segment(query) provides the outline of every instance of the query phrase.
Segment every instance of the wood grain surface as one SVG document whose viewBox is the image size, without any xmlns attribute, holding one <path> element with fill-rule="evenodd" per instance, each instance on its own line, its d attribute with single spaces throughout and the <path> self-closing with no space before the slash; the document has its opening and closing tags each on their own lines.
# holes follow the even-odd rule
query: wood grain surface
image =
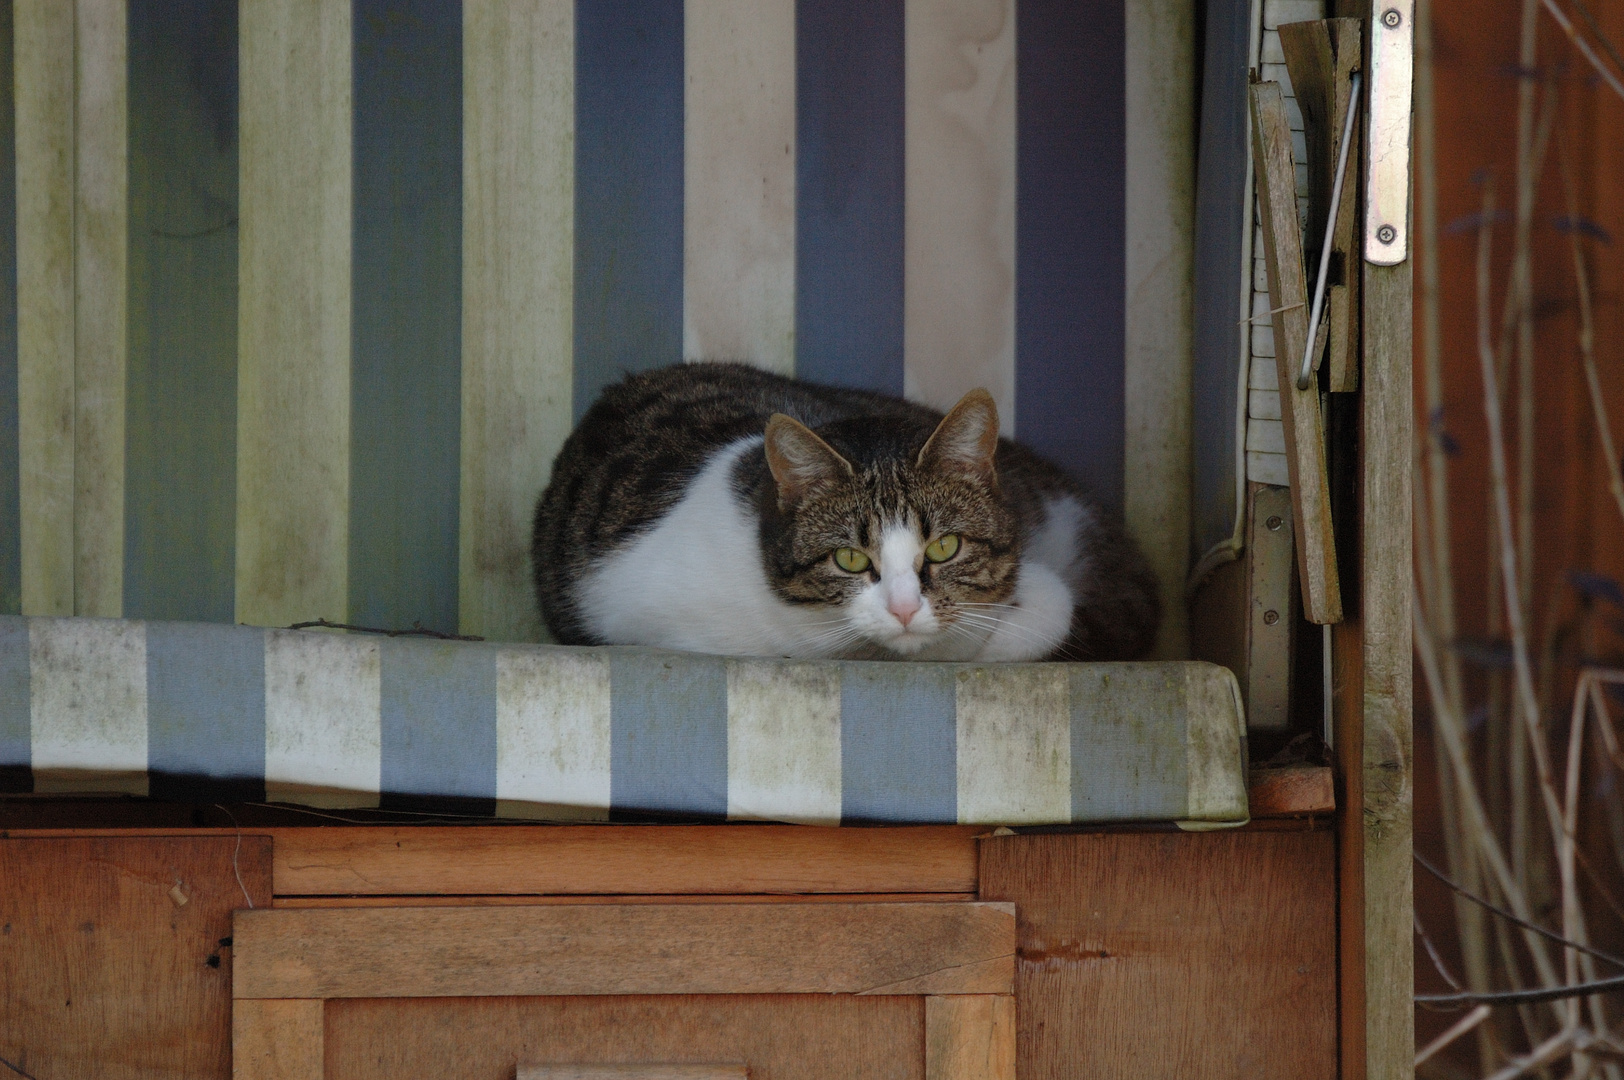
<svg viewBox="0 0 1624 1080">
<path fill-rule="evenodd" d="M 1411 860 L 1413 795 L 1411 587 L 1412 543 L 1411 508 L 1413 407 L 1411 377 L 1412 263 L 1390 267 L 1364 266 L 1363 472 L 1361 490 L 1362 718 L 1358 769 L 1346 774 L 1360 785 L 1362 804 L 1357 815 L 1348 813 L 1350 832 L 1357 829 L 1363 897 L 1358 908 L 1343 904 L 1345 913 L 1363 912 L 1364 1073 L 1352 1072 L 1344 1062 L 1344 1076 L 1386 1077 L 1408 1075 L 1414 1054 L 1412 868 Z M 1344 1001 L 1354 988 L 1344 982 Z"/>
<path fill-rule="evenodd" d="M 324 1002 L 320 1000 L 251 1000 L 235 1002 L 232 1019 L 232 1080 L 322 1080 L 324 1068 Z"/>
<path fill-rule="evenodd" d="M 926 998 L 926 1080 L 1014 1080 L 1016 1073 L 1016 1001 L 1012 995 L 955 995 Z"/>
<path fill-rule="evenodd" d="M 41 1080 L 83 1076 L 108 1078 L 225 1077 L 230 1072 L 231 950 L 220 943 L 231 934 L 230 912 L 246 903 L 232 868 L 236 837 L 148 839 L 0 839 L 0 1056 Z M 265 905 L 270 899 L 269 842 L 261 837 L 244 837 L 235 864 L 254 903 Z"/>
<path fill-rule="evenodd" d="M 976 890 L 976 836 L 986 829 L 956 826 L 868 829 L 761 825 L 723 828 L 696 826 L 598 826 L 470 828 L 447 827 L 275 829 L 275 890 L 278 895 L 621 894 L 852 892 L 968 892 Z"/>
<path fill-rule="evenodd" d="M 735 1064 L 667 1064 L 521 1065 L 517 1069 L 516 1080 L 747 1080 L 749 1072 L 747 1066 Z"/>
<path fill-rule="evenodd" d="M 1015 901 L 1019 925 L 1017 1066 L 1022 1080 L 1179 1077 L 1183 1080 L 1330 1080 L 1337 1075 L 1336 912 L 1333 836 L 1325 832 L 1236 832 L 1193 834 L 1087 834 L 996 837 L 982 842 L 983 898 Z"/>
<path fill-rule="evenodd" d="M 753 1080 L 924 1080 L 924 999 L 915 997 L 785 996 L 662 997 L 369 999 L 337 1001 L 328 1004 L 327 1080 L 511 1080 L 519 1063 L 744 1062 Z"/>
<path fill-rule="evenodd" d="M 448 908 L 276 909 L 238 912 L 234 929 L 236 964 L 233 991 L 238 998 L 730 993 L 861 993 L 872 994 L 1009 993 L 1014 967 L 1014 913 L 1007 904 L 676 905 L 608 905 Z"/>
<path fill-rule="evenodd" d="M 1253 818 L 1287 817 L 1314 814 L 1331 814 L 1335 809 L 1334 785 L 1331 768 L 1316 766 L 1289 766 L 1281 768 L 1255 768 L 1250 772 L 1248 793 L 1250 812 Z"/>
<path fill-rule="evenodd" d="M 1309 159 L 1311 203 L 1315 208 L 1308 248 L 1317 251 L 1324 234 L 1323 214 L 1328 212 L 1344 123 L 1351 100 L 1351 72 L 1360 67 L 1360 22 L 1356 18 L 1285 23 L 1277 28 L 1294 93 L 1307 121 L 1306 141 Z M 1325 299 L 1321 334 L 1328 337 L 1328 389 L 1334 393 L 1357 390 L 1359 327 L 1351 315 L 1358 310 L 1359 274 L 1348 274 L 1346 267 L 1359 265 L 1357 242 L 1363 238 L 1357 231 L 1360 126 L 1356 121 L 1350 142 L 1348 165 L 1331 249 L 1344 258 L 1341 267 L 1333 266 Z"/>
<path fill-rule="evenodd" d="M 1297 390 L 1296 379 L 1307 345 L 1310 302 L 1302 260 L 1302 240 L 1298 217 L 1291 137 L 1280 87 L 1274 83 L 1257 83 L 1251 87 L 1253 134 L 1259 211 L 1270 289 L 1271 315 L 1276 347 L 1276 368 L 1290 482 L 1305 616 L 1316 624 L 1332 624 L 1342 619 L 1342 605 L 1337 570 L 1318 387 Z"/>
</svg>

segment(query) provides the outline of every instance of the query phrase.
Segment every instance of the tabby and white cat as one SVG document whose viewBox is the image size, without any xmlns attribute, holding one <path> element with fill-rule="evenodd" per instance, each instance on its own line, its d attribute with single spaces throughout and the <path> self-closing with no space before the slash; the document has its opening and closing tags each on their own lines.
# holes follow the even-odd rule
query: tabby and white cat
<svg viewBox="0 0 1624 1080">
<path fill-rule="evenodd" d="M 604 392 L 565 443 L 536 511 L 532 553 L 540 611 L 556 640 L 568 644 L 635 644 L 711 653 L 822 658 L 949 660 L 1126 659 L 1144 655 L 1155 639 L 1159 610 L 1157 583 L 1133 541 L 1066 473 L 998 433 L 997 407 L 984 389 L 969 392 L 948 415 L 882 395 L 797 382 L 742 365 L 701 363 L 638 373 Z"/>
</svg>

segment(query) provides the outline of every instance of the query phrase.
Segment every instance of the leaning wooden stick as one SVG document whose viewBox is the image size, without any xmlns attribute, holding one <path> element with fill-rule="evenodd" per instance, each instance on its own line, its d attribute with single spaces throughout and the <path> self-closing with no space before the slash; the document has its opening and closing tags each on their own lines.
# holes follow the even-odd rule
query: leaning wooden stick
<svg viewBox="0 0 1624 1080">
<path fill-rule="evenodd" d="M 1298 559 L 1305 616 L 1315 624 L 1338 623 L 1343 617 L 1332 525 L 1318 385 L 1300 391 L 1296 386 L 1297 366 L 1307 346 L 1308 321 L 1307 292 L 1296 200 L 1295 173 L 1290 131 L 1279 84 L 1265 81 L 1251 86 L 1254 149 L 1260 217 L 1270 290 L 1277 372 L 1296 531 Z"/>
</svg>

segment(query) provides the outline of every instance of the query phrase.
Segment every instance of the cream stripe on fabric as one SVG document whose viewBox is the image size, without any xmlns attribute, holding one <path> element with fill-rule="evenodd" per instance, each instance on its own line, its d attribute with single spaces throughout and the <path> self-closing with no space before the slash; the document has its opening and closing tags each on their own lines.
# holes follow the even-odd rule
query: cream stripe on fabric
<svg viewBox="0 0 1624 1080">
<path fill-rule="evenodd" d="M 279 625 L 323 617 L 342 622 L 347 614 L 350 394 L 351 113 L 351 5 L 349 0 L 253 0 L 240 8 L 240 220 L 236 574 L 235 618 L 254 625 Z"/>
<path fill-rule="evenodd" d="M 1194 160 L 1196 106 L 1195 7 L 1189 0 L 1144 0 L 1126 5 L 1126 164 L 1125 459 L 1134 477 L 1124 488 L 1126 528 L 1138 540 L 1160 582 L 1163 612 L 1154 655 L 1168 659 L 1184 658 L 1189 649 L 1184 588 L 1188 568 L 1191 484 L 1191 393 L 1193 361 Z"/>
<path fill-rule="evenodd" d="M 118 792 L 146 796 L 148 789 L 147 672 L 145 623 L 83 619 L 33 619 L 29 624 L 31 742 L 35 792 Z"/>
<path fill-rule="evenodd" d="M 1187 820 L 1178 822 L 1184 828 L 1227 827 L 1246 822 L 1249 815 L 1244 763 L 1245 718 L 1238 682 L 1230 670 L 1213 664 L 1188 664 L 1185 673 L 1185 693 L 1187 704 L 1186 752 L 1188 783 Z"/>
<path fill-rule="evenodd" d="M 907 397 L 944 410 L 973 388 L 985 387 L 997 402 L 1003 435 L 1014 435 L 1016 135 L 1015 0 L 906 0 L 904 386 Z"/>
<path fill-rule="evenodd" d="M 960 669 L 956 689 L 957 731 L 957 819 L 964 824 L 1036 824 L 1070 820 L 1072 796 L 1071 723 L 1069 672 L 1061 665 L 994 665 Z"/>
<path fill-rule="evenodd" d="M 75 326 L 74 585 L 76 614 L 118 618 L 122 613 L 124 538 L 125 423 L 128 202 L 127 0 L 77 0 L 76 87 Z"/>
<path fill-rule="evenodd" d="M 17 203 L 19 455 L 22 613 L 28 615 L 71 615 L 74 611 L 74 175 L 75 9 L 61 0 L 16 0 L 13 7 Z"/>
<path fill-rule="evenodd" d="M 770 820 L 809 824 L 834 825 L 840 822 L 842 807 L 841 693 L 839 665 L 739 660 L 727 662 L 728 818 L 732 820 Z"/>
<path fill-rule="evenodd" d="M 685 7 L 684 359 L 689 360 L 742 360 L 785 375 L 794 371 L 796 121 L 795 0 L 687 0 Z"/>
<path fill-rule="evenodd" d="M 459 566 L 459 624 L 462 632 L 497 640 L 538 640 L 542 633 L 531 588 L 528 553 L 532 513 L 572 421 L 574 169 L 574 0 L 466 0 L 464 11 L 462 419 Z"/>
<path fill-rule="evenodd" d="M 608 654 L 600 651 L 552 649 L 499 651 L 496 660 L 496 715 L 497 737 L 496 813 L 500 816 L 563 820 L 608 820 L 611 792 L 610 670 Z"/>
<path fill-rule="evenodd" d="M 276 630 L 265 633 L 265 799 L 329 808 L 377 807 L 381 775 L 381 649 L 376 639 L 310 632 Z"/>
</svg>

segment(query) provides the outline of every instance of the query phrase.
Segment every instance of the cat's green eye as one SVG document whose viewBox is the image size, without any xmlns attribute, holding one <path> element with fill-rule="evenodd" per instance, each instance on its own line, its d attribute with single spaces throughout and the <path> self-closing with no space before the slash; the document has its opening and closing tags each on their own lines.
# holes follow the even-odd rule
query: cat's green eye
<svg viewBox="0 0 1624 1080">
<path fill-rule="evenodd" d="M 869 569 L 871 562 L 870 557 L 856 548 L 844 547 L 834 551 L 834 560 L 841 569 L 851 573 L 861 573 Z"/>
<path fill-rule="evenodd" d="M 949 560 L 958 552 L 960 545 L 960 538 L 955 534 L 944 534 L 927 545 L 924 551 L 925 558 L 931 563 L 940 563 Z"/>
</svg>

